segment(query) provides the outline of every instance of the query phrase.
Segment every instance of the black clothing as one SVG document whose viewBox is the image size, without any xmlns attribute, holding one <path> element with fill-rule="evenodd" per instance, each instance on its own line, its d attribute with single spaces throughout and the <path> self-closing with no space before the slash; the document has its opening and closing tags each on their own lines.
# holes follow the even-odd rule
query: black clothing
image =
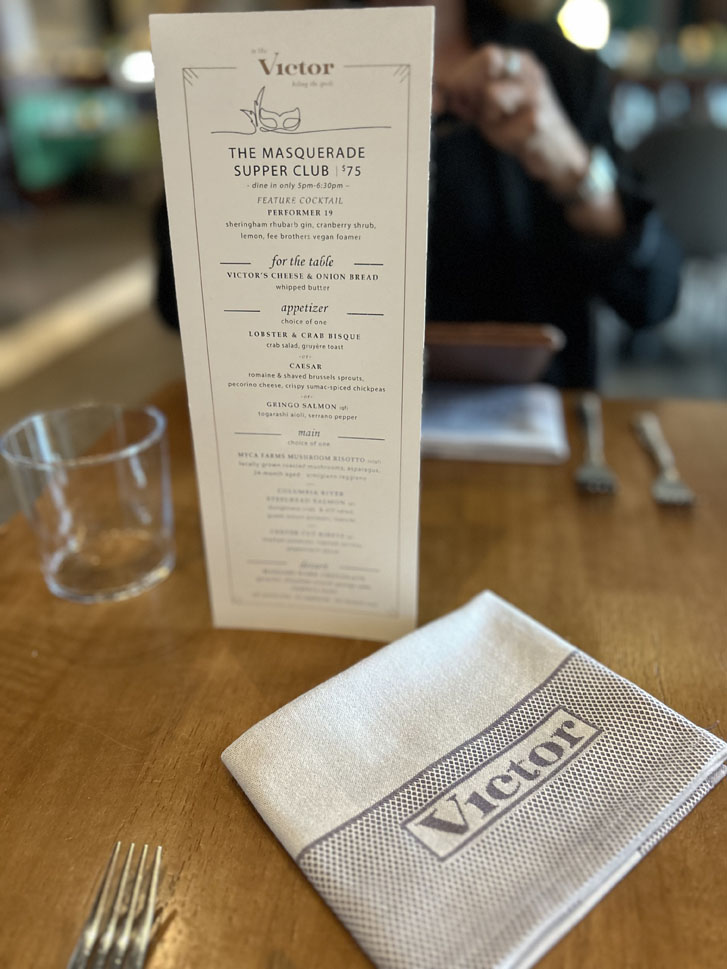
<svg viewBox="0 0 727 969">
<path fill-rule="evenodd" d="M 591 298 L 598 295 L 633 327 L 649 326 L 665 318 L 673 309 L 678 292 L 681 251 L 628 173 L 621 169 L 619 188 L 629 227 L 625 238 L 614 240 L 589 239 L 577 234 L 565 221 L 562 208 L 542 185 L 530 179 L 516 160 L 489 146 L 476 129 L 448 116 L 435 119 L 432 162 L 427 301 L 427 319 L 442 321 L 498 321 L 550 323 L 565 331 L 568 342 L 546 378 L 562 386 L 592 386 L 595 381 L 595 346 L 589 309 Z M 470 0 L 470 34 L 475 47 L 487 42 L 531 50 L 546 68 L 563 107 L 586 142 L 603 146 L 619 161 L 608 118 L 609 104 L 608 73 L 596 57 L 573 46 L 554 27 L 511 20 L 486 1 Z M 157 308 L 169 324 L 179 327 L 166 210 L 162 200 L 154 224 L 158 255 Z"/>
<path fill-rule="evenodd" d="M 598 295 L 633 327 L 649 326 L 665 318 L 676 304 L 682 251 L 620 163 L 609 123 L 608 73 L 596 57 L 573 46 L 553 26 L 510 20 L 489 4 L 472 5 L 478 20 L 469 24 L 474 46 L 489 42 L 532 51 L 546 69 L 562 105 L 587 144 L 604 146 L 620 166 L 619 189 L 629 228 L 624 239 L 608 240 L 583 237 L 567 225 L 561 206 L 540 183 L 531 180 L 517 160 L 490 147 L 476 129 L 448 115 L 435 119 L 428 266 L 427 319 L 444 321 L 501 321 L 551 323 L 564 331 L 569 342 L 547 378 L 564 386 L 591 386 L 595 381 L 595 348 L 589 309 L 591 298 Z"/>
</svg>

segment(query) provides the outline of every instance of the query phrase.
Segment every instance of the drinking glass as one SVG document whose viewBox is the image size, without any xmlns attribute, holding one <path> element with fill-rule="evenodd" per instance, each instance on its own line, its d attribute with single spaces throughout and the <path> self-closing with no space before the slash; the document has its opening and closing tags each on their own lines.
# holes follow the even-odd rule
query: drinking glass
<svg viewBox="0 0 727 969">
<path fill-rule="evenodd" d="M 0 452 L 8 463 L 17 498 L 36 535 L 44 578 L 50 591 L 59 597 L 85 603 L 124 599 L 138 594 L 163 580 L 173 569 L 175 560 L 174 529 L 165 416 L 154 407 L 126 408 L 119 404 L 91 404 L 73 406 L 28 416 L 0 437 Z"/>
</svg>

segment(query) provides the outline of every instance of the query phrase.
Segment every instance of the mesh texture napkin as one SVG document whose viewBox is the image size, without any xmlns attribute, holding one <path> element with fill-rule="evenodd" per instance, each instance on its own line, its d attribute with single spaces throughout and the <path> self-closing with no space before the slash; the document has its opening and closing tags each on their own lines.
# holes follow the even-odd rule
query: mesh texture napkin
<svg viewBox="0 0 727 969">
<path fill-rule="evenodd" d="M 303 871 L 380 969 L 500 969 L 531 966 L 726 775 L 727 744 L 581 652 L 488 591 L 455 612 L 409 634 L 290 703 L 247 731 L 223 753 L 223 762 Z"/>
</svg>

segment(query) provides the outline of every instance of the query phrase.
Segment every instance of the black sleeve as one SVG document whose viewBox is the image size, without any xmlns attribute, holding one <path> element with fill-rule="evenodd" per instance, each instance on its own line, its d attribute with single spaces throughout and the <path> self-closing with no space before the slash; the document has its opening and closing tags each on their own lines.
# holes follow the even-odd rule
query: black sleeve
<svg viewBox="0 0 727 969">
<path fill-rule="evenodd" d="M 569 232 L 569 255 L 587 280 L 589 289 L 600 297 L 633 327 L 653 325 L 665 319 L 674 309 L 679 292 L 680 272 L 683 256 L 681 246 L 665 226 L 658 212 L 633 173 L 629 169 L 622 153 L 614 141 L 609 115 L 611 84 L 609 73 L 596 57 L 574 50 L 561 59 L 560 69 L 554 68 L 552 74 L 557 91 L 584 139 L 590 145 L 603 145 L 612 156 L 618 168 L 617 187 L 626 216 L 627 228 L 625 236 L 615 240 L 587 238 L 573 231 Z"/>
<path fill-rule="evenodd" d="M 179 329 L 179 320 L 174 277 L 166 200 L 162 198 L 157 204 L 153 213 L 153 236 L 156 259 L 156 276 L 155 305 L 162 319 L 173 328 Z"/>
</svg>

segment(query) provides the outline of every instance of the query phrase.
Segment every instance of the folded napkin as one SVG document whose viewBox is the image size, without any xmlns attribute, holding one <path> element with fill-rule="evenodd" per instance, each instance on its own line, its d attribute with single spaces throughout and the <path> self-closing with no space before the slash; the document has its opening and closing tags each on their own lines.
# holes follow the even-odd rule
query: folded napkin
<svg viewBox="0 0 727 969">
<path fill-rule="evenodd" d="M 726 774 L 727 744 L 586 655 L 488 591 L 459 610 L 400 639 L 300 697 L 248 730 L 222 754 L 224 762 L 280 841 L 378 966 L 399 969 L 481 969 L 531 966 Z"/>
<path fill-rule="evenodd" d="M 421 434 L 421 453 L 426 457 L 523 463 L 561 463 L 570 456 L 560 393 L 556 388 L 540 384 L 509 386 L 486 386 L 476 383 L 434 382 L 426 386 L 423 403 Z"/>
</svg>

